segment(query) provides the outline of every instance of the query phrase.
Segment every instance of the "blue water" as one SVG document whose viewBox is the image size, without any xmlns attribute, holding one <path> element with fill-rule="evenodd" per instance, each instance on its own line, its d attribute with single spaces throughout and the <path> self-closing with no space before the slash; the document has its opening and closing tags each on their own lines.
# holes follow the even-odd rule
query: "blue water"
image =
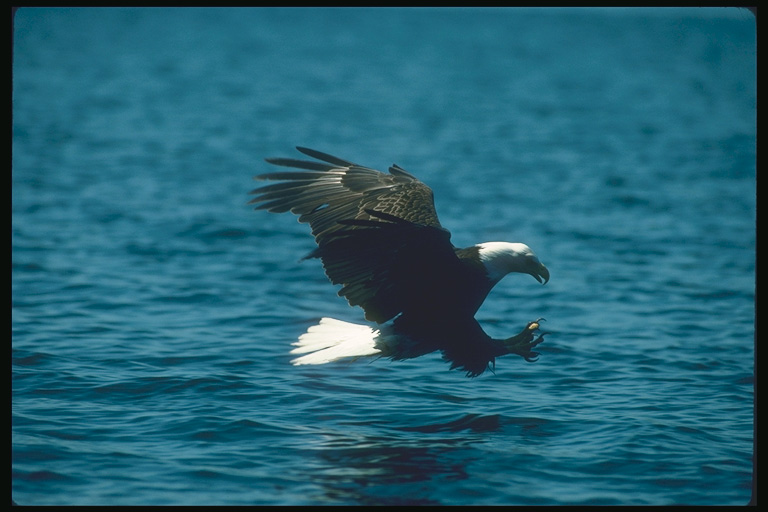
<svg viewBox="0 0 768 512">
<path fill-rule="evenodd" d="M 30 505 L 398 505 L 586 505 L 746 504 L 752 494 L 756 208 L 756 33 L 754 17 L 743 9 L 689 9 L 454 9 L 364 10 L 336 9 L 23 9 L 16 12 L 13 63 L 12 250 L 12 489 L 15 502 Z M 510 276 L 496 287 L 477 316 L 489 334 L 505 338 L 542 315 L 550 332 L 535 364 L 510 355 L 497 360 L 496 371 L 470 380 L 433 355 L 405 362 L 380 361 L 292 368 L 289 343 L 323 315 L 360 323 L 363 315 L 336 296 L 317 261 L 298 261 L 314 247 L 308 228 L 289 216 L 255 212 L 246 205 L 253 175 L 269 171 L 263 157 L 296 155 L 294 145 L 304 145 L 381 169 L 396 162 L 433 187 L 440 217 L 459 247 L 497 239 L 530 244 L 552 273 L 545 287 L 526 276 Z"/>
</svg>

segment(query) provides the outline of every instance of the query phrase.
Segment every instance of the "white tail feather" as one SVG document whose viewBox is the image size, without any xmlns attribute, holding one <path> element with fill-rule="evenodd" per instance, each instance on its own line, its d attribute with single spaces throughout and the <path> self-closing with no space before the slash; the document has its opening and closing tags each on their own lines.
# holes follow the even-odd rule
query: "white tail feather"
<svg viewBox="0 0 768 512">
<path fill-rule="evenodd" d="M 296 348 L 291 350 L 291 354 L 307 354 L 290 361 L 295 365 L 324 364 L 346 358 L 355 358 L 380 354 L 380 350 L 376 348 L 376 341 L 380 331 L 364 325 L 350 323 L 330 318 L 322 318 L 318 324 L 311 327 L 293 344 Z"/>
</svg>

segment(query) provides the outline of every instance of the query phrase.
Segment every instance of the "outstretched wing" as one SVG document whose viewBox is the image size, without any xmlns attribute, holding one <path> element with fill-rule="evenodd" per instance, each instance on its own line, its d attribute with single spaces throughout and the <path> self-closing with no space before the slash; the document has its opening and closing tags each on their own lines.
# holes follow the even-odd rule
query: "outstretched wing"
<svg viewBox="0 0 768 512">
<path fill-rule="evenodd" d="M 256 208 L 278 213 L 289 211 L 300 216 L 298 221 L 309 223 L 312 229 L 312 233 L 319 245 L 325 241 L 326 237 L 341 228 L 339 221 L 347 219 L 371 219 L 367 210 L 385 213 L 412 222 L 428 226 L 441 227 L 435 210 L 432 190 L 412 175 L 396 165 L 391 166 L 387 174 L 314 150 L 298 147 L 299 151 L 321 161 L 313 161 L 285 158 L 272 158 L 265 160 L 274 165 L 302 169 L 306 171 L 275 172 L 256 176 L 258 180 L 279 180 L 283 182 L 258 188 L 250 192 L 257 195 L 250 203 L 260 203 Z"/>
<path fill-rule="evenodd" d="M 350 304 L 362 306 L 369 320 L 383 322 L 392 318 L 414 303 L 416 297 L 424 296 L 440 277 L 429 269 L 460 264 L 450 241 L 450 233 L 440 225 L 435 209 L 432 190 L 400 167 L 393 165 L 387 174 L 317 151 L 299 147 L 299 151 L 318 160 L 314 161 L 283 158 L 267 159 L 269 163 L 303 170 L 264 174 L 255 178 L 280 182 L 255 189 L 251 193 L 257 196 L 249 202 L 258 208 L 278 213 L 289 211 L 300 216 L 298 221 L 309 223 L 318 248 L 308 256 L 321 258 L 327 275 L 333 283 L 342 285 L 339 295 L 346 297 Z"/>
</svg>

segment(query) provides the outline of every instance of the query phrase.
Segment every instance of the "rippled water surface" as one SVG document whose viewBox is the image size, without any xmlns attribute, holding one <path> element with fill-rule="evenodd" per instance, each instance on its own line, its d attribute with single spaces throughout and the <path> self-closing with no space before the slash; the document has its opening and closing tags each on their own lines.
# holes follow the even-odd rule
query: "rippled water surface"
<svg viewBox="0 0 768 512">
<path fill-rule="evenodd" d="M 755 242 L 756 32 L 749 11 L 724 9 L 623 10 L 77 9 L 22 9 L 16 13 L 13 75 L 12 274 L 12 490 L 18 504 L 93 505 L 358 505 L 362 504 L 521 505 L 746 504 L 751 497 L 753 438 Z M 490 240 L 522 241 L 534 248 L 553 275 L 543 288 L 527 276 L 510 276 L 494 289 L 477 316 L 491 336 L 508 336 L 541 315 L 551 333 L 536 364 L 509 355 L 496 361 L 496 370 L 469 380 L 434 355 L 399 363 L 380 361 L 297 368 L 289 365 L 289 343 L 323 315 L 360 323 L 363 314 L 337 297 L 317 261 L 298 261 L 314 246 L 306 225 L 247 207 L 252 175 L 267 171 L 264 156 L 294 156 L 293 145 L 309 146 L 381 169 L 396 161 L 434 188 L 440 218 L 459 247 Z"/>
</svg>

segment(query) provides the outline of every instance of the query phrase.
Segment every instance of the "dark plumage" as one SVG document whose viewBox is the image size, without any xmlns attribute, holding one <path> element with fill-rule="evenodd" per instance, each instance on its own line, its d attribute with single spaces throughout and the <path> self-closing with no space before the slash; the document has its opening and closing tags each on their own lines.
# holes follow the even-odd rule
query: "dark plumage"
<svg viewBox="0 0 768 512">
<path fill-rule="evenodd" d="M 392 323 L 377 329 L 326 319 L 302 336 L 294 353 L 313 352 L 295 360 L 294 364 L 317 364 L 345 357 L 381 355 L 401 360 L 440 350 L 453 367 L 464 369 L 469 375 L 479 375 L 500 355 L 514 352 L 532 361 L 538 354 L 531 350 L 544 339 L 536 333 L 538 321 L 532 322 L 517 336 L 504 340 L 495 340 L 486 335 L 473 317 L 494 285 L 508 272 L 529 273 L 542 283 L 549 279 L 549 272 L 527 245 L 493 242 L 462 249 L 455 248 L 450 241 L 450 234 L 438 221 L 431 188 L 397 165 L 391 166 L 387 174 L 314 150 L 298 147 L 299 151 L 318 161 L 283 158 L 266 159 L 270 164 L 302 170 L 262 174 L 255 179 L 279 181 L 252 191 L 255 208 L 277 213 L 289 211 L 299 216 L 299 221 L 309 224 L 318 247 L 306 257 L 319 257 L 330 281 L 341 286 L 339 294 L 347 299 L 350 305 L 362 307 L 368 320 L 381 324 L 393 319 Z"/>
</svg>

